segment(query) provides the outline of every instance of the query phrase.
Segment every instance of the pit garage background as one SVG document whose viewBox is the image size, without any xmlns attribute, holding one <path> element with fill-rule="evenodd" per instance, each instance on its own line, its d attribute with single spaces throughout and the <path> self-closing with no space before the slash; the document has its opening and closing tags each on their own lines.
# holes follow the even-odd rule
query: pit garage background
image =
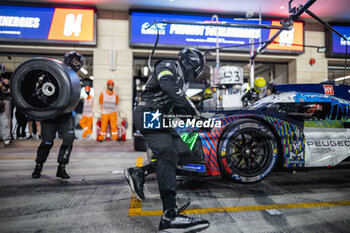
<svg viewBox="0 0 350 233">
<path fill-rule="evenodd" d="M 123 1 L 118 4 L 107 1 L 103 3 L 96 3 L 97 8 L 93 7 L 96 14 L 94 29 L 96 33 L 95 45 L 74 44 L 54 45 L 46 43 L 26 43 L 8 42 L 0 44 L 0 50 L 2 55 L 0 59 L 8 68 L 8 73 L 12 72 L 19 62 L 31 56 L 43 54 L 59 58 L 68 50 L 76 50 L 84 55 L 92 58 L 91 74 L 94 78 L 94 90 L 97 95 L 106 88 L 106 81 L 110 79 L 114 80 L 116 84 L 116 90 L 119 95 L 120 100 L 117 111 L 125 112 L 130 126 L 132 122 L 132 111 L 134 99 L 134 77 L 138 76 L 151 50 L 149 47 L 130 47 L 130 9 L 141 8 L 137 3 L 133 4 Z M 262 54 L 256 58 L 256 72 L 261 74 L 270 80 L 281 81 L 289 83 L 315 83 L 350 75 L 349 67 L 344 74 L 344 59 L 329 56 L 325 53 L 318 53 L 316 48 L 305 47 L 304 52 L 298 55 Z M 327 46 L 327 42 L 325 28 L 308 18 L 304 18 L 304 45 Z M 220 52 L 220 59 L 223 64 L 234 64 L 243 65 L 246 77 L 247 73 L 245 66 L 248 62 L 249 56 L 248 52 Z M 271 1 L 267 7 L 263 1 L 255 1 L 256 6 L 263 5 L 262 10 L 263 17 L 272 18 L 287 14 L 287 6 L 282 7 L 281 2 Z M 333 8 L 328 1 L 320 1 L 319 8 L 311 8 L 328 20 L 341 22 L 337 17 L 341 17 L 342 13 L 331 14 Z M 253 10 L 257 17 L 258 7 L 246 6 L 242 7 L 224 4 L 228 7 L 226 11 L 221 10 L 225 16 L 245 18 L 245 11 Z M 174 60 L 179 49 L 163 48 L 156 51 L 155 59 L 170 58 Z M 64 4 L 67 2 L 56 1 L 56 5 L 72 8 L 89 8 L 89 4 L 74 5 Z M 196 13 L 188 12 L 189 8 L 183 9 L 177 5 L 171 8 L 175 13 L 177 9 L 181 14 L 196 15 Z M 339 1 L 336 12 L 343 12 L 347 5 L 348 1 Z M 132 126 L 128 127 L 126 134 L 127 139 L 132 139 Z M 208 58 L 210 64 L 215 60 L 215 50 Z M 95 112 L 99 110 L 99 105 L 95 97 L 94 107 Z M 158 12 L 168 12 L 160 6 L 165 3 L 159 3 Z M 43 6 L 55 7 L 52 1 L 47 1 L 47 5 L 38 5 Z M 198 14 L 212 17 L 210 12 L 205 13 Z M 168 2 L 164 7 L 173 6 L 167 4 L 179 4 Z M 96 132 L 96 117 L 94 123 L 94 132 Z M 279 69 L 284 76 L 278 77 Z M 153 3 L 148 3 L 148 7 L 153 8 Z M 343 13 L 343 21 L 348 17 Z M 3 2 L 11 6 L 12 2 Z M 11 54 L 12 60 L 6 54 Z M 37 3 L 40 1 L 31 1 Z"/>
</svg>

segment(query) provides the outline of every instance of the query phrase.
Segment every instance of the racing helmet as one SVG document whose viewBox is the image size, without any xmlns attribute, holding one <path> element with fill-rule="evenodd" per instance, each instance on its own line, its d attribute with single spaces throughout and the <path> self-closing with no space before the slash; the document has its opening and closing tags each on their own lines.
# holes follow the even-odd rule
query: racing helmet
<svg viewBox="0 0 350 233">
<path fill-rule="evenodd" d="M 64 63 L 69 66 L 76 72 L 81 69 L 84 63 L 84 56 L 75 51 L 68 51 L 64 56 Z"/>
<path fill-rule="evenodd" d="M 185 81 L 188 82 L 193 78 L 195 79 L 197 78 L 203 73 L 206 62 L 206 60 L 204 56 L 201 52 L 201 51 L 195 48 L 193 48 L 185 47 L 185 48 L 181 50 L 178 54 L 178 60 L 185 72 Z"/>
<path fill-rule="evenodd" d="M 210 88 L 206 88 L 204 92 L 204 99 L 212 98 L 213 97 L 213 93 L 211 89 Z"/>
<path fill-rule="evenodd" d="M 266 82 L 264 78 L 262 77 L 257 77 L 254 82 L 254 90 L 259 93 L 265 90 L 266 88 Z"/>
</svg>

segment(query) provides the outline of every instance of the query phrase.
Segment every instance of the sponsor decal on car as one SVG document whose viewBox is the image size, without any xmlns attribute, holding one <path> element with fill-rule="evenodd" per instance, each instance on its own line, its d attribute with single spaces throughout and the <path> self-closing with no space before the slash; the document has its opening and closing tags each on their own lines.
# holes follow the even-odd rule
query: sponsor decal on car
<svg viewBox="0 0 350 233">
<path fill-rule="evenodd" d="M 205 165 L 203 164 L 204 165 L 194 164 L 188 164 L 181 166 L 182 169 L 190 171 L 201 172 L 205 172 Z"/>
<path fill-rule="evenodd" d="M 278 153 L 277 154 L 277 149 L 276 147 L 273 151 L 273 155 L 272 160 L 274 160 L 270 163 L 268 168 L 261 174 L 260 175 L 261 180 L 263 178 L 270 173 L 270 172 L 273 168 L 277 159 Z"/>
<path fill-rule="evenodd" d="M 327 147 L 341 146 L 345 146 L 349 147 L 350 145 L 350 141 L 344 140 L 343 142 L 342 140 L 340 141 L 321 140 L 316 140 L 314 141 L 308 141 L 306 142 L 308 146 Z"/>
<path fill-rule="evenodd" d="M 334 95 L 334 92 L 333 85 L 323 85 L 324 91 L 325 94 L 328 95 Z"/>
</svg>

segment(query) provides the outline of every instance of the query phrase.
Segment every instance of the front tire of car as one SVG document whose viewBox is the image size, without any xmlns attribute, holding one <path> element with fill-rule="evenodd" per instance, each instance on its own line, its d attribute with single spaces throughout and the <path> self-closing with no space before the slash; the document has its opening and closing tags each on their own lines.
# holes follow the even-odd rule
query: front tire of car
<svg viewBox="0 0 350 233">
<path fill-rule="evenodd" d="M 238 119 L 227 127 L 221 138 L 218 149 L 218 159 L 222 176 L 223 177 L 231 181 L 243 183 L 254 183 L 262 180 L 268 176 L 276 165 L 278 156 L 278 147 L 277 138 L 269 127 L 260 121 L 253 119 Z"/>
</svg>

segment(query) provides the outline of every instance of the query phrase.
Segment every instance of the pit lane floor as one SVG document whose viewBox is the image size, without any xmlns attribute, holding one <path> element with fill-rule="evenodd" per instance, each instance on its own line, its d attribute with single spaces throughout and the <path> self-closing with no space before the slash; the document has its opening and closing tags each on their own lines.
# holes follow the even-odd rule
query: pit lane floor
<svg viewBox="0 0 350 233">
<path fill-rule="evenodd" d="M 106 142 L 76 141 L 67 171 L 72 177 L 68 180 L 56 179 L 57 157 L 60 142 L 57 141 L 43 170 L 41 179 L 31 179 L 36 149 L 40 141 L 30 140 L 15 143 L 12 148 L 0 148 L 0 232 L 157 232 L 161 206 L 156 178 L 153 174 L 146 178 L 145 192 L 147 200 L 142 203 L 132 197 L 130 189 L 122 173 L 123 168 L 146 162 L 145 153 L 133 151 L 131 142 Z M 350 232 L 350 166 L 346 165 L 337 168 L 300 171 L 276 171 L 262 182 L 247 185 L 228 182 L 219 177 L 188 179 L 180 178 L 178 182 L 178 203 L 183 204 L 190 198 L 192 202 L 187 213 L 208 219 L 212 224 L 205 232 Z"/>
</svg>

